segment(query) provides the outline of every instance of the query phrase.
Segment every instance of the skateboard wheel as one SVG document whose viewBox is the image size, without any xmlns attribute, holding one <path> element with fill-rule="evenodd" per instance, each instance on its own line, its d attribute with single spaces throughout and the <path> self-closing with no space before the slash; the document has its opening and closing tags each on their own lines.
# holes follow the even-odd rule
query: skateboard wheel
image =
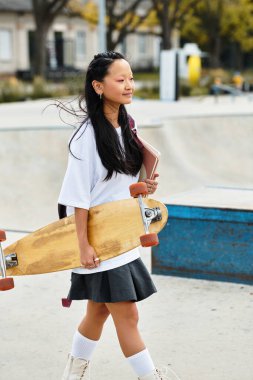
<svg viewBox="0 0 253 380">
<path fill-rule="evenodd" d="M 142 247 L 149 247 L 158 245 L 159 243 L 158 235 L 155 233 L 151 233 L 147 234 L 140 236 L 140 239 Z"/>
<path fill-rule="evenodd" d="M 147 186 L 145 182 L 138 182 L 138 183 L 131 184 L 129 188 L 131 196 L 135 198 L 141 195 L 143 196 L 148 194 L 148 190 Z"/>
<path fill-rule="evenodd" d="M 14 288 L 14 282 L 13 278 L 9 277 L 1 279 L 0 280 L 0 291 L 4 291 L 9 290 Z"/>
<path fill-rule="evenodd" d="M 2 242 L 6 240 L 6 236 L 5 231 L 1 230 L 0 231 L 0 242 Z"/>
</svg>

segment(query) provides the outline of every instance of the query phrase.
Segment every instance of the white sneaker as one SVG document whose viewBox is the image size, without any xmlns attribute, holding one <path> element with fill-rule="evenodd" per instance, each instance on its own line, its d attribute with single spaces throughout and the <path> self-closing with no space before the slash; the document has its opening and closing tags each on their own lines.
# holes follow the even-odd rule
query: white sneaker
<svg viewBox="0 0 253 380">
<path fill-rule="evenodd" d="M 68 359 L 68 361 L 63 375 L 62 380 L 90 380 L 89 371 L 90 367 L 89 366 L 90 362 L 84 359 L 80 358 L 75 358 L 69 354 Z"/>
</svg>

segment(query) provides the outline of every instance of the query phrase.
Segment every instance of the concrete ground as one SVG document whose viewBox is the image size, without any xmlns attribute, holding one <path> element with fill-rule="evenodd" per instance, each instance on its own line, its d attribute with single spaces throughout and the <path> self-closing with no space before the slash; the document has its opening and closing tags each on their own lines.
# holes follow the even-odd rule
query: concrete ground
<svg viewBox="0 0 253 380">
<path fill-rule="evenodd" d="M 139 304 L 140 320 L 140 330 L 157 366 L 163 368 L 169 380 L 253 380 L 253 331 L 252 327 L 253 307 L 253 287 L 248 285 L 152 275 L 159 292 Z M 233 103 L 229 97 L 221 97 L 218 103 L 209 97 L 183 100 L 175 104 L 155 101 L 135 101 L 129 108 L 139 125 L 140 134 L 158 148 L 162 154 L 160 166 L 160 187 L 156 197 L 168 201 L 171 195 L 206 184 L 253 188 L 253 103 L 246 98 L 237 98 Z M 57 218 L 57 198 L 66 165 L 66 144 L 71 130 L 61 122 L 55 109 L 49 108 L 40 113 L 50 101 L 38 101 L 15 104 L 0 105 L 0 169 L 1 175 L 0 198 L 0 228 L 7 230 L 8 244 L 24 236 L 21 232 L 8 232 L 8 230 L 28 231 L 41 227 Z M 66 295 L 69 287 L 69 271 L 46 275 L 15 278 L 15 290 L 0 293 L 0 380 L 53 380 L 60 379 L 75 329 L 85 310 L 85 302 L 75 302 L 70 309 L 62 309 L 60 302 L 61 297 Z M 113 323 L 109 319 L 94 357 L 90 379 L 99 380 L 128 380 L 136 378 L 120 351 Z M 150 270 L 150 251 L 142 249 L 142 258 Z"/>
</svg>

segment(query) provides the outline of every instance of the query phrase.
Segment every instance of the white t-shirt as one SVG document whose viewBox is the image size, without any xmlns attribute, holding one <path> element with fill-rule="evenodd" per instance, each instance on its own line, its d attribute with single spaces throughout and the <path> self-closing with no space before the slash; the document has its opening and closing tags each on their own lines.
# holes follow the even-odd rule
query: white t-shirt
<svg viewBox="0 0 253 380">
<path fill-rule="evenodd" d="M 132 183 L 138 182 L 139 174 L 136 176 L 132 176 L 120 173 L 114 174 L 110 180 L 103 181 L 107 174 L 107 170 L 103 165 L 97 150 L 94 129 L 89 119 L 80 129 L 72 141 L 71 146 L 71 151 L 77 158 L 73 157 L 71 153 L 69 153 L 67 170 L 63 182 L 58 201 L 59 203 L 67 206 L 67 215 L 74 214 L 74 208 L 81 208 L 85 209 L 108 202 L 130 198 L 129 187 Z M 115 268 L 126 264 L 140 257 L 139 249 L 137 248 L 115 257 L 101 262 L 99 266 L 93 269 L 86 269 L 82 267 L 73 269 L 73 272 L 83 274 L 89 274 Z M 123 145 L 121 131 L 121 127 L 116 128 L 121 144 Z"/>
</svg>

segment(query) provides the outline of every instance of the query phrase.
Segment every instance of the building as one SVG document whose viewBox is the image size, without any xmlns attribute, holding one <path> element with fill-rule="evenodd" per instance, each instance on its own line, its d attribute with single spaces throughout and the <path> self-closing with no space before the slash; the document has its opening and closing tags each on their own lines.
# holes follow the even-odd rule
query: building
<svg viewBox="0 0 253 380">
<path fill-rule="evenodd" d="M 33 17 L 31 0 L 0 0 L 0 74 L 12 74 L 29 72 L 33 69 L 35 49 L 34 48 L 34 34 L 35 26 Z M 80 17 L 68 14 L 64 12 L 56 18 L 48 34 L 47 51 L 47 67 L 53 71 L 62 70 L 81 70 L 85 69 L 92 58 L 98 51 L 98 27 L 93 27 Z M 158 67 L 159 62 L 160 41 L 158 37 L 142 34 L 133 34 L 126 37 L 124 43 L 116 50 L 124 52 L 130 60 L 132 65 L 135 69 L 142 68 Z"/>
</svg>

